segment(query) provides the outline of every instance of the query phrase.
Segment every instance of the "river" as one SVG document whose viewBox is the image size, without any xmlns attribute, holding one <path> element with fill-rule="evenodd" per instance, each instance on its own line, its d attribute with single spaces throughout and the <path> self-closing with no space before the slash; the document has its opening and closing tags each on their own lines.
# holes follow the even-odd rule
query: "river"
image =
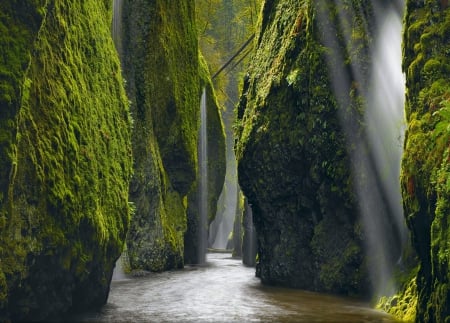
<svg viewBox="0 0 450 323">
<path fill-rule="evenodd" d="M 244 267 L 240 259 L 233 259 L 230 254 L 218 253 L 208 253 L 206 265 L 200 266 L 187 266 L 182 270 L 151 274 L 144 277 L 118 280 L 112 282 L 108 303 L 98 312 L 85 314 L 72 318 L 72 321 L 83 322 L 306 322 L 310 323 L 317 322 L 349 323 L 356 322 L 396 322 L 384 313 L 372 309 L 366 304 L 350 299 L 291 289 L 262 286 L 258 278 L 254 277 L 254 268 Z"/>
</svg>

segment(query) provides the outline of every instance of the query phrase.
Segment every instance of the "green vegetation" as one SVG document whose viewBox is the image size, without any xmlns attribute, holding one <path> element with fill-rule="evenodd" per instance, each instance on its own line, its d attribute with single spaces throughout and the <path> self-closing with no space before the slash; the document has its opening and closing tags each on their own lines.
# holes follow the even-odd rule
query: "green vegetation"
<svg viewBox="0 0 450 323">
<path fill-rule="evenodd" d="M 444 2 L 427 2 L 420 6 L 414 1 L 408 1 L 404 31 L 403 68 L 406 74 L 407 93 L 406 98 L 406 115 L 408 123 L 401 177 L 406 219 L 411 230 L 413 244 L 418 256 L 420 265 L 416 280 L 418 297 L 416 322 L 444 322 L 448 320 L 450 311 L 449 266 L 450 261 L 448 216 L 450 208 L 449 189 L 448 179 L 450 174 L 448 143 L 450 85 L 448 81 L 448 68 L 449 64 L 448 39 L 450 32 L 450 11 Z"/>
<path fill-rule="evenodd" d="M 127 239 L 128 253 L 131 269 L 141 269 L 159 271 L 183 266 L 183 235 L 186 229 L 186 197 L 195 181 L 197 166 L 197 134 L 199 113 L 200 91 L 199 69 L 197 39 L 194 18 L 194 7 L 190 1 L 174 2 L 158 1 L 151 3 L 125 1 L 124 6 L 124 48 L 123 68 L 134 121 L 133 141 L 134 169 L 135 174 L 130 187 L 130 198 L 135 204 L 136 210 Z"/>
<path fill-rule="evenodd" d="M 417 296 L 417 290 L 416 279 L 414 276 L 409 283 L 405 285 L 403 290 L 401 290 L 398 294 L 388 297 L 382 297 L 379 301 L 376 307 L 381 310 L 385 311 L 403 322 L 414 322 L 416 318 Z"/>
<path fill-rule="evenodd" d="M 262 1 L 258 0 L 245 1 L 241 0 L 196 0 L 196 17 L 199 40 L 199 46 L 203 55 L 206 59 L 211 73 L 215 74 L 238 49 L 254 32 Z M 238 88 L 239 80 L 242 76 L 249 61 L 249 56 L 243 57 L 251 52 L 252 46 L 249 46 L 243 53 L 236 58 L 228 68 L 216 76 L 214 80 L 214 84 L 217 91 L 217 96 L 220 107 L 225 110 L 223 113 L 225 122 L 229 122 L 226 117 L 228 114 L 234 121 L 233 109 L 238 97 Z"/>
<path fill-rule="evenodd" d="M 115 259 L 120 255 L 129 221 L 128 186 L 132 171 L 131 142 L 130 134 L 131 122 L 118 60 L 110 35 L 111 7 L 108 1 L 87 1 L 80 3 L 66 0 L 57 2 L 49 1 L 3 1 L 1 5 L 1 49 L 3 53 L 0 68 L 2 95 L 0 120 L 2 158 L 1 191 L 0 256 L 1 315 L 15 319 L 37 319 L 67 311 L 71 308 L 84 308 L 102 305 L 106 300 Z"/>
<path fill-rule="evenodd" d="M 217 101 L 217 97 L 215 92 L 206 60 L 200 53 L 200 66 L 199 70 L 201 81 L 201 86 L 206 88 L 206 96 L 207 118 L 208 122 L 207 127 L 208 140 L 207 144 L 208 158 L 208 213 L 208 224 L 215 218 L 218 199 L 224 184 L 226 161 L 225 153 L 226 151 L 224 126 L 220 107 Z"/>
<path fill-rule="evenodd" d="M 350 295 L 367 295 L 369 283 L 362 249 L 363 239 L 353 187 L 354 177 L 366 174 L 351 174 L 350 157 L 357 147 L 339 121 L 350 122 L 351 136 L 362 136 L 363 90 L 368 72 L 362 67 L 360 80 L 350 73 L 354 66 L 367 67 L 373 15 L 369 0 L 321 1 L 304 0 L 242 1 L 200 0 L 194 1 L 124 1 L 123 61 L 120 65 L 110 34 L 112 2 L 108 0 L 2 0 L 0 4 L 0 320 L 47 319 L 69 311 L 101 306 L 106 302 L 113 269 L 126 238 L 130 268 L 157 271 L 181 267 L 194 248 L 197 211 L 199 106 L 202 89 L 206 88 L 208 100 L 209 166 L 209 222 L 213 217 L 225 174 L 225 149 L 233 149 L 233 137 L 230 130 L 225 141 L 223 118 L 228 130 L 233 118 L 239 78 L 243 79 L 242 94 L 237 110 L 236 134 L 240 184 L 251 206 L 259 236 L 258 272 L 263 282 Z M 408 1 L 404 29 L 403 66 L 406 76 L 406 116 L 408 124 L 401 176 L 405 215 L 419 264 L 403 283 L 399 294 L 381 299 L 378 307 L 405 321 L 442 322 L 450 321 L 450 229 L 447 218 L 450 211 L 450 54 L 448 44 L 450 36 L 450 10 L 447 1 Z M 255 31 L 251 64 L 245 77 L 242 67 L 218 76 L 214 83 L 219 90 L 216 95 L 210 75 Z M 338 88 L 332 86 L 336 74 L 345 76 Z M 335 71 L 329 66 L 343 66 Z"/>
</svg>

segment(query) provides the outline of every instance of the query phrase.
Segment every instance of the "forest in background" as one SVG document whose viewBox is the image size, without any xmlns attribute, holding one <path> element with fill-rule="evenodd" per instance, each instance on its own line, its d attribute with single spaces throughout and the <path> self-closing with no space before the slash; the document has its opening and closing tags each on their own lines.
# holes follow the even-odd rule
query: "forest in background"
<svg viewBox="0 0 450 323">
<path fill-rule="evenodd" d="M 218 202 L 216 215 L 209 232 L 209 242 L 211 246 L 225 248 L 218 241 L 222 240 L 219 230 L 225 231 L 221 234 L 228 234 L 226 229 L 232 229 L 229 218 L 237 216 L 235 223 L 241 223 L 240 216 L 243 210 L 243 197 L 238 186 L 236 158 L 234 152 L 234 145 L 235 141 L 234 130 L 236 119 L 236 108 L 242 88 L 242 83 L 253 49 L 253 37 L 257 27 L 259 13 L 263 0 L 236 0 L 232 1 L 216 0 L 195 0 L 199 49 L 207 62 L 214 86 L 216 96 L 224 125 L 226 145 L 226 173 L 224 186 Z M 239 233 L 235 232 L 237 236 L 233 238 L 234 242 L 230 247 L 234 244 L 236 256 L 241 253 L 238 240 Z"/>
</svg>

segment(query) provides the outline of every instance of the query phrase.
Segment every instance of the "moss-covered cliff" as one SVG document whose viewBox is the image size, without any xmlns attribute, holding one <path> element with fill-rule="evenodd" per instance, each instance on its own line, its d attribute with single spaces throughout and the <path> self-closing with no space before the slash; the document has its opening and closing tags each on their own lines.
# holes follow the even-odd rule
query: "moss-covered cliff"
<svg viewBox="0 0 450 323">
<path fill-rule="evenodd" d="M 253 209 L 254 223 L 257 229 L 259 258 L 258 271 L 263 282 L 315 290 L 348 294 L 366 294 L 369 288 L 362 250 L 362 231 L 358 219 L 358 210 L 353 191 L 353 181 L 349 156 L 355 147 L 345 139 L 361 136 L 362 98 L 359 91 L 366 79 L 363 69 L 356 71 L 353 67 L 368 65 L 367 49 L 370 38 L 366 28 L 371 19 L 370 1 L 345 1 L 339 6 L 333 2 L 315 1 L 273 0 L 264 3 L 258 32 L 255 39 L 255 50 L 238 109 L 239 126 L 237 130 L 238 142 L 236 151 L 238 160 L 239 182 Z M 337 74 L 343 74 L 340 84 L 333 83 Z M 349 128 L 344 130 L 340 121 L 345 121 Z M 329 69 L 330 64 L 338 65 L 337 70 Z M 361 72 L 358 80 L 354 72 Z"/>
<path fill-rule="evenodd" d="M 0 157 L 0 319 L 38 320 L 72 310 L 89 308 L 102 305 L 106 302 L 114 264 L 121 252 L 129 221 L 128 189 L 132 166 L 130 133 L 131 123 L 117 55 L 110 35 L 111 1 L 5 1 L 0 3 Z"/>
<path fill-rule="evenodd" d="M 408 126 L 406 136 L 404 157 L 402 163 L 402 193 L 404 201 L 405 216 L 412 234 L 412 240 L 420 262 L 419 269 L 416 280 L 418 296 L 416 321 L 421 322 L 447 322 L 450 318 L 450 255 L 449 250 L 450 228 L 448 221 L 450 206 L 449 126 L 450 122 L 450 82 L 449 78 L 450 68 L 450 10 L 448 1 L 426 1 L 408 0 L 405 19 L 404 32 L 403 68 L 406 75 L 407 94 L 405 107 Z"/>
<path fill-rule="evenodd" d="M 171 268 L 179 268 L 183 266 L 183 235 L 186 228 L 186 197 L 195 179 L 197 159 L 197 126 L 199 99 L 198 54 L 192 4 L 190 0 L 175 4 L 162 1 L 142 1 L 123 1 L 124 23 L 123 68 L 134 121 L 133 137 L 134 175 L 130 189 L 130 198 L 135 204 L 136 210 L 127 239 L 128 252 L 131 268 L 158 271 Z"/>
<path fill-rule="evenodd" d="M 132 269 L 143 269 L 155 271 L 182 267 L 184 260 L 184 234 L 188 225 L 186 215 L 188 205 L 196 203 L 187 196 L 196 190 L 196 184 L 198 167 L 197 146 L 198 139 L 200 98 L 202 89 L 208 82 L 205 67 L 200 61 L 194 15 L 194 1 L 188 0 L 177 2 L 136 0 L 123 2 L 124 22 L 123 67 L 134 120 L 133 145 L 134 161 L 134 176 L 130 191 L 131 200 L 135 203 L 136 211 L 127 240 L 128 254 Z M 210 123 L 212 138 L 217 141 L 214 171 L 221 170 L 217 165 L 224 164 L 223 132 L 220 118 L 211 118 Z M 218 116 L 217 105 L 211 105 L 212 116 Z M 219 194 L 214 188 L 211 192 L 212 202 Z M 216 102 L 211 95 L 211 103 Z"/>
</svg>

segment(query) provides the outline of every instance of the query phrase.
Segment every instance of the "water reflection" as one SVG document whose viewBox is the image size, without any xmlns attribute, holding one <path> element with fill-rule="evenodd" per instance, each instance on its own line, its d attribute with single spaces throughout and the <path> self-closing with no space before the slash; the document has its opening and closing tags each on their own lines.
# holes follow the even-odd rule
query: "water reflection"
<svg viewBox="0 0 450 323">
<path fill-rule="evenodd" d="M 254 277 L 254 269 L 243 266 L 240 260 L 232 259 L 229 254 L 217 254 L 207 254 L 207 264 L 203 266 L 190 266 L 182 270 L 150 275 L 146 277 L 129 279 L 113 282 L 108 303 L 100 312 L 87 314 L 73 319 L 77 321 L 92 322 L 309 322 L 394 322 L 388 315 L 369 308 L 364 304 L 349 300 L 321 294 L 281 288 L 262 286 L 258 279 Z"/>
</svg>

